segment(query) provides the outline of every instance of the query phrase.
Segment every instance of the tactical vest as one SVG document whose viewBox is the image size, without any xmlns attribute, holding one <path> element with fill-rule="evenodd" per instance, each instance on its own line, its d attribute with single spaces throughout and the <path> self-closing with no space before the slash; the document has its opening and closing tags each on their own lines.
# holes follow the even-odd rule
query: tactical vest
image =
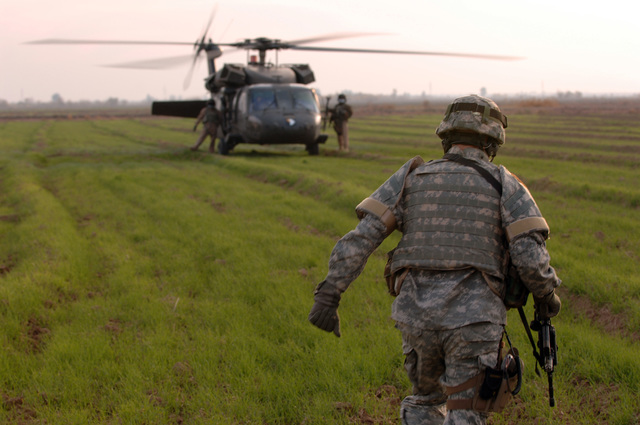
<svg viewBox="0 0 640 425">
<path fill-rule="evenodd" d="M 403 236 L 393 255 L 391 267 L 393 272 L 405 268 L 413 268 L 435 270 L 446 270 L 474 268 L 502 279 L 504 275 L 505 250 L 500 210 L 500 194 L 480 175 L 474 170 L 448 161 L 438 160 L 418 167 L 406 182 L 403 201 L 404 217 L 402 229 Z"/>
</svg>

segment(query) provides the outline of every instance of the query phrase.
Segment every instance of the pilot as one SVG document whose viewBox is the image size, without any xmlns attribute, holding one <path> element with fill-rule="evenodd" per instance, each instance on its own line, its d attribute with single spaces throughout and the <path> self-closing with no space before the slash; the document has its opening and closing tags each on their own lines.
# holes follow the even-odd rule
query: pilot
<svg viewBox="0 0 640 425">
<path fill-rule="evenodd" d="M 307 319 L 314 325 L 340 337 L 340 322 L 337 310 L 342 295 L 363 270 L 368 258 L 395 228 L 402 232 L 402 239 L 390 255 L 387 283 L 391 294 L 396 296 L 392 306 L 392 317 L 401 333 L 405 368 L 414 391 L 400 403 L 402 425 L 425 424 L 486 424 L 487 412 L 477 410 L 476 398 L 485 395 L 483 375 L 488 376 L 487 368 L 500 368 L 500 349 L 507 318 L 503 297 L 506 289 L 505 272 L 508 256 L 532 295 L 540 320 L 558 315 L 562 303 L 554 290 L 562 283 L 553 267 L 545 243 L 550 230 L 528 189 L 503 166 L 494 165 L 491 161 L 505 141 L 506 118 L 494 101 L 480 96 L 472 95 L 454 99 L 435 133 L 442 139 L 444 158 L 425 162 L 418 156 L 410 160 L 356 208 L 360 224 L 337 242 L 330 256 L 328 273 L 314 292 L 314 304 Z M 490 398 L 499 396 L 489 390 Z"/>
<path fill-rule="evenodd" d="M 192 131 L 196 131 L 198 125 L 201 121 L 203 124 L 203 129 L 195 145 L 190 149 L 194 151 L 198 150 L 199 146 L 203 143 L 207 136 L 211 136 L 211 142 L 209 148 L 210 153 L 215 153 L 215 142 L 217 135 L 219 125 L 221 125 L 223 121 L 222 114 L 216 107 L 215 101 L 211 98 L 200 112 Z"/>
<path fill-rule="evenodd" d="M 346 97 L 343 93 L 338 96 L 338 103 L 334 108 L 330 110 L 331 115 L 330 122 L 333 122 L 333 127 L 337 134 L 339 146 L 339 150 L 347 152 L 349 151 L 348 129 L 348 120 L 353 114 L 351 106 L 346 103 Z"/>
</svg>

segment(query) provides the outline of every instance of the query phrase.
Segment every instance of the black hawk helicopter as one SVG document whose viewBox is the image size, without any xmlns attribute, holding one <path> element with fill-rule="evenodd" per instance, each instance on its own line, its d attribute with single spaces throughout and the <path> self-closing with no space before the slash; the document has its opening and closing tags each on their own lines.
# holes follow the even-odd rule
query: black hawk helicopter
<svg viewBox="0 0 640 425">
<path fill-rule="evenodd" d="M 203 54 L 206 58 L 209 74 L 205 80 L 205 86 L 223 115 L 223 123 L 218 130 L 218 149 L 221 154 L 226 155 L 240 143 L 267 145 L 274 144 L 303 144 L 310 155 L 318 155 L 319 144 L 325 142 L 328 136 L 322 133 L 323 116 L 318 95 L 315 90 L 306 86 L 316 80 L 309 64 L 274 64 L 266 61 L 267 51 L 294 50 L 325 52 L 430 55 L 502 60 L 513 60 L 521 58 L 509 56 L 457 53 L 305 46 L 310 43 L 374 34 L 364 33 L 337 33 L 291 41 L 284 41 L 262 37 L 231 43 L 214 43 L 211 39 L 205 40 L 215 14 L 215 9 L 202 35 L 196 42 L 126 41 L 49 39 L 30 42 L 29 44 L 97 44 L 188 45 L 194 47 L 194 54 L 184 56 L 112 65 L 116 67 L 139 68 L 165 68 L 188 60 L 192 64 L 184 85 L 189 81 L 197 61 Z M 188 101 L 157 101 L 152 104 L 152 114 L 157 115 L 196 118 L 208 100 L 192 100 Z M 246 64 L 224 64 L 221 69 L 217 69 L 215 62 L 222 54 L 221 47 L 246 50 L 249 58 Z"/>
</svg>

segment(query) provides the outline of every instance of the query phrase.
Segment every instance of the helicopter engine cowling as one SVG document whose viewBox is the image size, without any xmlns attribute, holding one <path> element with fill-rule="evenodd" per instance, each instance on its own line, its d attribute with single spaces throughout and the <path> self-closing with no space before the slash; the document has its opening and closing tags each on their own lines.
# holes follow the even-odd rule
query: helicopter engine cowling
<svg viewBox="0 0 640 425">
<path fill-rule="evenodd" d="M 225 64 L 222 69 L 211 75 L 205 80 L 205 85 L 208 90 L 215 93 L 224 87 L 241 87 L 246 85 L 263 84 L 309 84 L 315 81 L 315 76 L 309 65 L 303 64 L 295 64 L 275 66 L 270 64 L 264 65 L 256 63 L 251 63 L 247 65 L 235 64 Z"/>
</svg>

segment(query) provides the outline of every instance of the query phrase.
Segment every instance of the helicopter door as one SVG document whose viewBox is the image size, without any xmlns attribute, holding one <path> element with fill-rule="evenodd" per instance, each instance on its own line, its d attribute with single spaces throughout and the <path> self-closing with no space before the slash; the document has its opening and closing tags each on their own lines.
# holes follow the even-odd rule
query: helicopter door
<svg viewBox="0 0 640 425">
<path fill-rule="evenodd" d="M 239 94 L 236 97 L 234 108 L 234 122 L 238 122 L 238 121 L 243 119 L 246 115 L 246 108 L 247 96 L 245 90 L 241 90 Z"/>
</svg>

